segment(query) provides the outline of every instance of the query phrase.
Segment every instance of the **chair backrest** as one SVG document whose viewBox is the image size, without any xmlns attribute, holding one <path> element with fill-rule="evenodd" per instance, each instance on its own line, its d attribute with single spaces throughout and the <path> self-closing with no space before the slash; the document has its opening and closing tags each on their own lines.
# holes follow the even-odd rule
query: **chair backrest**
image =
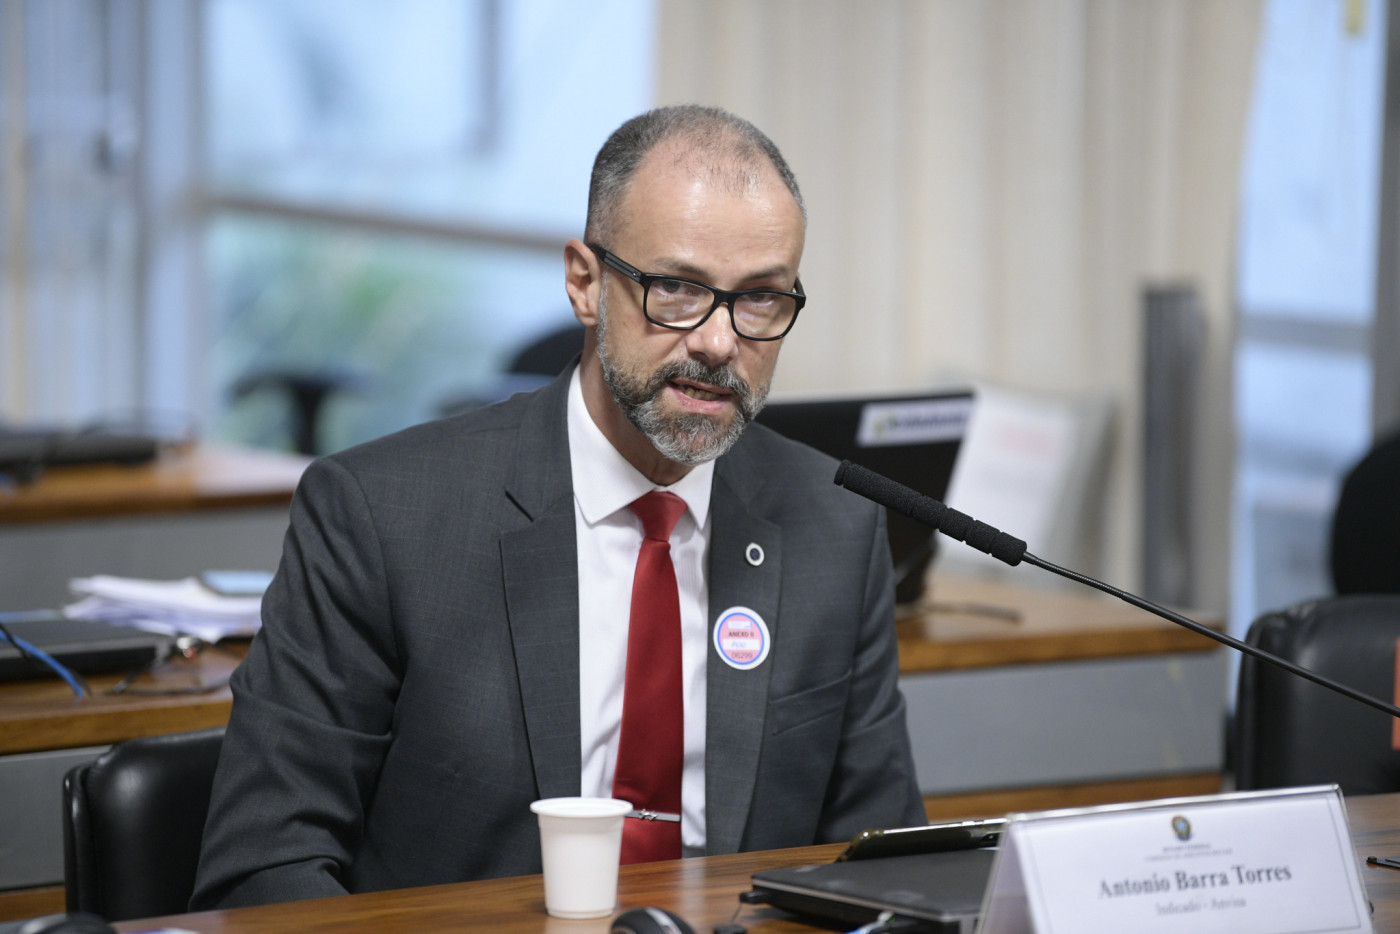
<svg viewBox="0 0 1400 934">
<path fill-rule="evenodd" d="M 1330 568 L 1335 591 L 1339 594 L 1368 593 L 1400 593 L 1400 432 L 1377 441 L 1367 454 L 1351 469 L 1343 482 L 1333 516 L 1330 539 Z"/>
<path fill-rule="evenodd" d="M 201 839 L 224 728 L 148 737 L 118 743 L 92 763 L 70 769 L 63 781 L 65 886 L 68 911 L 88 912 L 115 921 L 184 913 L 193 890 Z"/>
<path fill-rule="evenodd" d="M 1240 790 L 1337 783 L 1347 795 L 1400 791 L 1400 752 L 1392 748 L 1392 717 L 1247 655 L 1241 659 L 1235 720 L 1235 779 Z M 1298 665 L 1385 701 L 1393 699 L 1400 631 L 1400 595 L 1349 595 L 1309 601 L 1258 618 L 1248 630 L 1246 641 Z"/>
<path fill-rule="evenodd" d="M 508 373 L 536 374 L 552 378 L 561 373 L 583 349 L 585 329 L 571 318 L 567 323 L 542 335 L 518 351 L 508 366 Z"/>
</svg>

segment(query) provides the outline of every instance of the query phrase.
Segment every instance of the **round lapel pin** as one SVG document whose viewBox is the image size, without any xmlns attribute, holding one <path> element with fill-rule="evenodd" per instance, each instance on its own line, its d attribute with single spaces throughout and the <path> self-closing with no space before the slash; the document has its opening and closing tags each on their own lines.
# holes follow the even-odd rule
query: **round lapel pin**
<svg viewBox="0 0 1400 934">
<path fill-rule="evenodd" d="M 751 542 L 747 546 L 745 550 L 745 555 L 746 559 L 750 565 L 757 567 L 761 565 L 766 557 L 763 549 L 759 544 Z"/>
<path fill-rule="evenodd" d="M 769 630 L 759 614 L 747 607 L 737 606 L 726 610 L 717 617 L 714 629 L 714 647 L 720 657 L 731 667 L 741 670 L 754 669 L 767 658 L 771 645 Z"/>
</svg>

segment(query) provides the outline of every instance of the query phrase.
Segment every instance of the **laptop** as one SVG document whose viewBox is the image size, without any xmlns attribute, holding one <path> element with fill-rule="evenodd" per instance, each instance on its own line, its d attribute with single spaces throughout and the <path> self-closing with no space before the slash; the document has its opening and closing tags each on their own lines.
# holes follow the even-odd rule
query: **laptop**
<svg viewBox="0 0 1400 934">
<path fill-rule="evenodd" d="M 770 401 L 757 417 L 758 422 L 840 460 L 849 460 L 940 501 L 945 496 L 974 405 L 974 394 L 967 388 L 910 395 L 875 395 L 826 399 Z M 902 605 L 917 604 L 923 595 L 926 570 L 934 554 L 935 536 L 931 529 L 908 517 L 887 509 L 889 541 L 896 573 L 896 601 Z"/>
<path fill-rule="evenodd" d="M 161 443 L 154 435 L 99 427 L 71 430 L 54 427 L 11 427 L 0 423 L 0 472 L 24 480 L 30 479 L 45 467 L 97 463 L 138 464 L 153 460 L 159 452 Z"/>
<path fill-rule="evenodd" d="M 759 872 L 752 876 L 752 893 L 744 900 L 763 903 L 824 924 L 836 923 L 849 927 L 870 923 L 886 910 L 914 923 L 909 930 L 941 934 L 973 934 L 997 851 L 993 848 L 979 848 L 827 863 Z"/>
<path fill-rule="evenodd" d="M 4 628 L 16 637 L 44 651 L 71 670 L 83 675 L 134 671 L 169 653 L 174 642 L 173 637 L 93 620 L 70 619 L 55 615 L 52 619 L 6 622 Z M 51 668 L 39 661 L 24 655 L 14 646 L 0 636 L 0 682 L 56 676 Z"/>
</svg>

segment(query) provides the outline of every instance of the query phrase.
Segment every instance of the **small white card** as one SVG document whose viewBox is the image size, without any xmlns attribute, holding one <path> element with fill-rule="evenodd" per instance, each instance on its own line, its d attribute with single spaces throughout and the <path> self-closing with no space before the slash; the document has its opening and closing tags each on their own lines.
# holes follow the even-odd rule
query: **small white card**
<svg viewBox="0 0 1400 934">
<path fill-rule="evenodd" d="M 1137 804 L 1011 815 L 984 900 L 979 934 L 1163 934 L 1185 932 L 1196 934 L 1280 934 L 1372 931 L 1369 910 L 1348 829 L 1342 797 L 1336 785 L 1172 799 Z"/>
</svg>

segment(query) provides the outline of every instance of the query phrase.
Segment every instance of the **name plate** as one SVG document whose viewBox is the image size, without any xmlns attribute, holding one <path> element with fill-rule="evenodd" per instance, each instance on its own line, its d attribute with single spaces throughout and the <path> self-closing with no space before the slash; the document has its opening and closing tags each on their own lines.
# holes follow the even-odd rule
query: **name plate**
<svg viewBox="0 0 1400 934">
<path fill-rule="evenodd" d="M 1249 792 L 1010 816 L 984 900 L 979 934 L 1090 934 L 1209 932 L 1225 934 L 1280 934 L 1373 931 L 1339 788 L 1334 785 L 1261 792 Z"/>
</svg>

